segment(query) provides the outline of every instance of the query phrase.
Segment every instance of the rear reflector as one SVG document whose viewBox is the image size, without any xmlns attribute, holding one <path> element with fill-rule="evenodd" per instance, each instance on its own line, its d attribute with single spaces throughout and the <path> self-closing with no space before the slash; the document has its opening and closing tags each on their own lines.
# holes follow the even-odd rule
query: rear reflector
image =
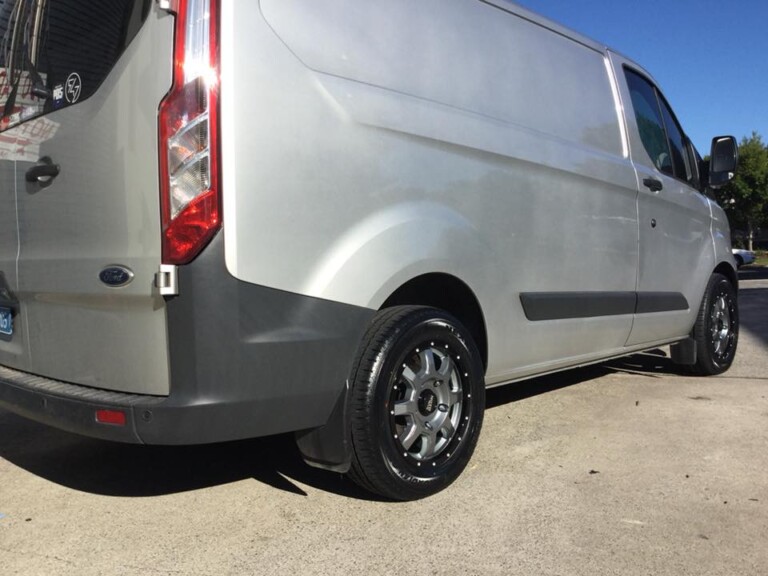
<svg viewBox="0 0 768 576">
<path fill-rule="evenodd" d="M 109 410 L 104 409 L 95 411 L 95 418 L 97 423 L 104 424 L 122 426 L 126 426 L 126 416 L 125 412 L 117 410 Z"/>
</svg>

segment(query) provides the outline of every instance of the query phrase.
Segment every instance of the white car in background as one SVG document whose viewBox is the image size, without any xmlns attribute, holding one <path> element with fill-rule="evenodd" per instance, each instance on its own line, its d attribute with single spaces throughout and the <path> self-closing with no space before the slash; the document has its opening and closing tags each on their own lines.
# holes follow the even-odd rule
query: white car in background
<svg viewBox="0 0 768 576">
<path fill-rule="evenodd" d="M 755 252 L 743 249 L 739 249 L 733 248 L 732 252 L 739 268 L 745 265 L 751 264 L 755 261 L 756 257 Z"/>
</svg>

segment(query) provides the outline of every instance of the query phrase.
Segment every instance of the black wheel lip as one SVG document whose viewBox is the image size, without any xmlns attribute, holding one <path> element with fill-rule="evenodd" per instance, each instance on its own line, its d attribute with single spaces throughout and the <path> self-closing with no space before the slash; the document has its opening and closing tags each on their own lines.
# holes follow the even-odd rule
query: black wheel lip
<svg viewBox="0 0 768 576">
<path fill-rule="evenodd" d="M 349 476 L 365 489 L 395 501 L 412 501 L 431 496 L 451 485 L 461 474 L 472 456 L 482 429 L 485 401 L 484 368 L 482 359 L 470 332 L 450 312 L 429 306 L 400 305 L 378 311 L 362 340 L 351 375 L 350 404 L 352 461 Z M 382 408 L 382 404 L 388 400 L 388 379 L 403 360 L 394 356 L 404 354 L 419 341 L 438 339 L 432 328 L 455 345 L 467 362 L 468 371 L 473 377 L 464 386 L 470 386 L 473 401 L 466 436 L 452 455 L 448 465 L 439 467 L 425 466 L 410 468 L 390 441 L 387 419 L 389 410 Z"/>
<path fill-rule="evenodd" d="M 466 449 L 471 449 L 468 439 L 472 434 L 472 429 L 477 426 L 477 397 L 476 390 L 473 398 L 466 398 L 470 388 L 470 379 L 462 384 L 463 402 L 461 423 L 467 422 L 461 429 L 470 434 L 462 434 L 462 440 L 457 442 L 458 434 L 454 434 L 454 438 L 450 444 L 439 456 L 446 453 L 446 457 L 433 467 L 430 460 L 419 461 L 412 457 L 404 457 L 402 448 L 394 437 L 394 430 L 388 404 L 380 413 L 380 434 L 384 436 L 380 447 L 384 460 L 394 474 L 401 475 L 403 471 L 408 475 L 423 480 L 437 480 L 452 467 L 454 461 L 460 459 Z M 441 340 L 447 337 L 452 338 L 459 344 L 461 357 L 459 361 L 462 373 L 476 374 L 480 381 L 480 388 L 484 389 L 484 378 L 479 356 L 474 356 L 461 333 L 466 330 L 456 319 L 443 317 L 443 311 L 437 311 L 442 314 L 438 317 L 427 317 L 397 333 L 397 339 L 401 341 L 413 338 L 414 342 L 396 358 L 380 357 L 376 377 L 380 377 L 387 371 L 386 395 L 380 397 L 383 402 L 389 402 L 398 371 L 404 360 L 420 343 Z M 420 334 L 417 339 L 412 336 L 429 327 L 435 330 L 434 334 Z M 464 416 L 469 416 L 468 420 L 463 420 Z M 451 456 L 447 458 L 448 448 Z M 484 404 L 480 409 L 484 411 Z"/>
<path fill-rule="evenodd" d="M 715 343 L 711 338 L 709 344 L 712 348 L 712 359 L 720 366 L 725 366 L 729 365 L 735 355 L 735 350 L 737 345 L 740 322 L 738 312 L 738 307 L 737 300 L 730 283 L 725 279 L 726 285 L 722 284 L 713 292 L 713 296 L 710 305 L 710 309 L 721 297 L 726 299 L 728 309 L 733 327 L 730 332 L 730 340 L 725 352 L 719 353 L 715 353 L 714 349 Z M 707 326 L 711 330 L 709 323 L 711 320 L 707 317 Z"/>
<path fill-rule="evenodd" d="M 457 365 L 459 376 L 462 380 L 462 409 L 457 427 L 448 445 L 438 454 L 433 457 L 422 460 L 418 459 L 403 451 L 403 447 L 399 440 L 394 438 L 396 416 L 391 415 L 389 404 L 385 407 L 388 426 L 386 433 L 387 439 L 398 458 L 409 470 L 413 475 L 437 475 L 450 465 L 452 457 L 455 461 L 456 451 L 463 439 L 465 432 L 474 422 L 473 412 L 475 399 L 471 397 L 469 382 L 471 377 L 471 369 L 468 365 L 470 353 L 463 340 L 459 337 L 452 326 L 448 325 L 451 329 L 451 333 L 461 344 L 465 354 L 459 354 L 459 359 L 453 358 Z M 431 342 L 438 344 L 448 344 L 450 353 L 456 352 L 450 347 L 452 343 L 442 341 L 439 337 L 422 339 L 422 343 L 413 346 L 399 356 L 392 372 L 389 376 L 387 386 L 387 397 L 390 402 L 400 373 L 398 368 L 416 349 L 432 347 Z M 464 378 L 463 373 L 470 374 Z"/>
</svg>

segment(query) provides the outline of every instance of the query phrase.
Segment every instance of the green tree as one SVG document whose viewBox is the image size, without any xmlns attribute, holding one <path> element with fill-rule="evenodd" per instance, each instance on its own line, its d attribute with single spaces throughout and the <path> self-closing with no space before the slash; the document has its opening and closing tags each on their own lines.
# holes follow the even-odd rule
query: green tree
<svg viewBox="0 0 768 576">
<path fill-rule="evenodd" d="M 726 212 L 733 227 L 740 227 L 747 232 L 748 249 L 753 250 L 752 242 L 756 232 L 763 225 L 768 223 L 768 147 L 762 142 L 762 138 L 757 132 L 753 132 L 750 138 L 744 137 L 739 146 L 739 164 L 734 179 L 727 185 L 715 192 L 718 201 Z"/>
</svg>

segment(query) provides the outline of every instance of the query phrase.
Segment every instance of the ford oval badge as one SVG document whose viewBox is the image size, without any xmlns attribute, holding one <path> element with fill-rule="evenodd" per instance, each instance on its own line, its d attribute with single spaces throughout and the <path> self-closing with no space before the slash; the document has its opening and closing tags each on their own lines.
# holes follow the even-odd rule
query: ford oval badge
<svg viewBox="0 0 768 576">
<path fill-rule="evenodd" d="M 106 285 L 112 287 L 121 287 L 127 285 L 133 280 L 134 276 L 133 272 L 129 269 L 123 266 L 117 265 L 111 265 L 104 268 L 99 274 L 99 279 Z"/>
</svg>

